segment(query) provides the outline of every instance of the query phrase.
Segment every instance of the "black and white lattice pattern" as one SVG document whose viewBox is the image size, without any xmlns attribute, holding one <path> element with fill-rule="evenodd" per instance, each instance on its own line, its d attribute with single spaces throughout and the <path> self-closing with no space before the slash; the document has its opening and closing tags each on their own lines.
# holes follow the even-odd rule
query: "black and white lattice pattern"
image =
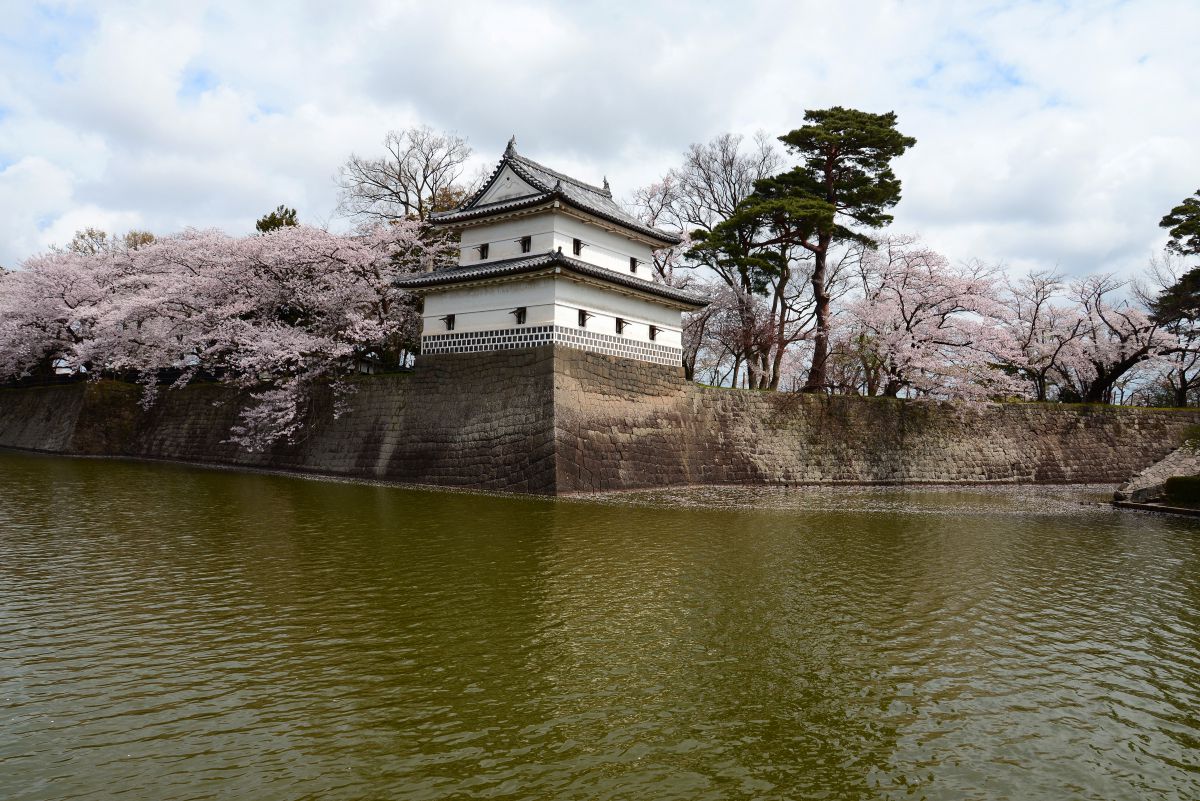
<svg viewBox="0 0 1200 801">
<path fill-rule="evenodd" d="M 465 332 L 455 332 L 422 336 L 422 353 L 427 354 L 481 352 L 533 347 L 551 344 L 554 340 L 554 326 L 545 325 L 485 331 Z"/>
<path fill-rule="evenodd" d="M 677 367 L 682 361 L 682 349 L 615 335 L 603 334 L 580 328 L 544 325 L 473 332 L 452 332 L 422 336 L 422 352 L 426 354 L 481 352 L 533 347 L 554 344 L 621 357 Z"/>
</svg>

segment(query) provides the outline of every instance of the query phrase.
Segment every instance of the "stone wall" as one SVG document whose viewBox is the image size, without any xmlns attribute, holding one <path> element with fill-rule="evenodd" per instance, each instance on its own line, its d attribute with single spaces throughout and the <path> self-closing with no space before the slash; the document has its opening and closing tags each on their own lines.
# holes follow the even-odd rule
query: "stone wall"
<svg viewBox="0 0 1200 801">
<path fill-rule="evenodd" d="M 1087 405 L 938 403 L 741 391 L 697 386 L 673 375 L 631 362 L 578 352 L 560 356 L 556 372 L 558 467 L 557 486 L 560 493 L 683 484 L 928 483 L 956 482 L 1117 483 L 1156 461 L 1179 445 L 1186 429 L 1200 421 L 1200 413 Z"/>
<path fill-rule="evenodd" d="M 196 383 L 181 390 L 162 390 L 155 405 L 144 412 L 138 405 L 140 388 L 111 381 L 22 389 L 0 389 L 0 446 L 89 455 L 115 455 L 271 468 L 468 488 L 543 493 L 554 491 L 552 349 L 543 348 L 494 354 L 465 354 L 426 358 L 414 373 L 361 377 L 351 382 L 356 391 L 348 397 L 349 412 L 334 420 L 330 392 L 317 392 L 311 401 L 305 425 L 294 443 L 283 443 L 263 453 L 250 453 L 226 441 L 236 420 L 244 397 L 220 384 Z"/>
<path fill-rule="evenodd" d="M 24 389 L 0 389 L 0 446 L 54 452 L 68 452 L 72 450 L 72 440 L 85 395 L 82 384 L 73 384 Z"/>
<path fill-rule="evenodd" d="M 543 347 L 530 350 L 423 357 L 412 374 L 363 377 L 355 380 L 348 413 L 334 420 L 329 392 L 316 392 L 299 439 L 254 455 L 226 442 L 244 398 L 225 386 L 196 383 L 182 390 L 163 390 L 154 407 L 140 409 L 138 387 L 108 381 L 0 391 L 0 446 L 77 454 L 129 456 L 285 469 L 456 487 L 538 493 L 565 493 L 690 484 L 912 483 L 945 482 L 1119 482 L 1163 457 L 1181 443 L 1186 429 L 1200 422 L 1200 412 L 1041 404 L 956 404 L 768 393 L 699 387 L 684 380 L 680 371 L 571 349 Z"/>
<path fill-rule="evenodd" d="M 1172 477 L 1200 475 L 1200 443 L 1194 440 L 1188 442 L 1172 452 L 1159 461 L 1135 474 L 1114 493 L 1114 500 L 1138 503 L 1146 503 L 1164 500 L 1166 495 L 1166 481 Z"/>
</svg>

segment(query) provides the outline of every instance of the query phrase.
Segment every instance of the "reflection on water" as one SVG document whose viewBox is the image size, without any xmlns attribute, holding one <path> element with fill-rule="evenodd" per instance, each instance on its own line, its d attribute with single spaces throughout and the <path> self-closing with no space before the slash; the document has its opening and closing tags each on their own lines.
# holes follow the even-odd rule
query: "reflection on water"
<svg viewBox="0 0 1200 801">
<path fill-rule="evenodd" d="M 670 798 L 1200 798 L 1200 524 L 1088 506 L 1104 489 L 896 489 L 689 490 L 558 501 L 430 492 L 115 461 L 73 460 L 0 453 L 0 796 L 7 799 Z"/>
</svg>

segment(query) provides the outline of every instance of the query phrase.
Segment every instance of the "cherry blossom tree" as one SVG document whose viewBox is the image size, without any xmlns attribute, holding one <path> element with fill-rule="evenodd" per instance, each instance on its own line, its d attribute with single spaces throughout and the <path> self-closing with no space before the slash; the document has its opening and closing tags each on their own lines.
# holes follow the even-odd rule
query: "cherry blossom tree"
<svg viewBox="0 0 1200 801">
<path fill-rule="evenodd" d="M 712 281 L 700 289 L 711 299 L 708 306 L 685 320 L 685 362 L 690 359 L 695 378 L 714 385 L 737 386 L 744 382 L 758 385 L 757 365 L 746 361 L 745 354 L 768 346 L 772 330 L 765 299 L 729 286 L 720 281 Z"/>
<path fill-rule="evenodd" d="M 202 370 L 247 391 L 250 401 L 231 439 L 251 449 L 262 449 L 278 439 L 293 437 L 304 420 L 309 389 L 319 383 L 331 384 L 338 396 L 345 397 L 346 379 L 360 359 L 372 355 L 394 363 L 400 351 L 415 340 L 419 321 L 412 298 L 395 287 L 394 280 L 403 273 L 422 270 L 446 258 L 451 249 L 445 239 L 431 236 L 416 221 L 400 220 L 345 237 L 298 225 L 251 237 L 231 237 L 216 231 L 187 231 L 132 250 L 52 253 L 28 261 L 0 285 L 0 377 L 14 377 L 54 359 L 98 373 L 136 374 L 146 387 L 145 402 L 152 402 L 163 371 L 170 371 L 175 386 L 183 386 Z"/>
<path fill-rule="evenodd" d="M 1086 318 L 1076 309 L 1067 305 L 1063 294 L 1065 290 L 1064 278 L 1054 271 L 1034 271 L 1017 279 L 1006 277 L 996 310 L 1000 313 L 996 319 L 1001 336 L 992 355 L 996 363 L 1029 386 L 1024 395 L 1038 401 L 1049 400 L 1057 377 L 1078 351 L 1077 344 L 1086 332 Z"/>
<path fill-rule="evenodd" d="M 56 366 L 71 372 L 87 369 L 86 360 L 79 349 L 92 339 L 97 329 L 97 322 L 110 302 L 115 274 L 113 253 L 105 250 L 89 253 L 68 251 L 45 254 L 28 260 L 20 268 L 0 276 L 0 378 L 9 379 L 53 372 Z"/>
<path fill-rule="evenodd" d="M 953 265 L 944 257 L 921 244 L 915 237 L 889 237 L 863 255 L 861 266 L 862 295 L 848 304 L 836 330 L 844 350 L 858 353 L 864 366 L 867 393 L 895 397 L 902 394 L 980 399 L 1011 392 L 1012 382 L 1001 372 L 996 371 L 993 354 L 1002 347 L 993 319 L 997 312 L 997 269 L 980 263 Z"/>
<path fill-rule="evenodd" d="M 1178 344 L 1171 342 L 1169 335 L 1137 302 L 1127 296 L 1129 283 L 1106 273 L 1077 280 L 1070 285 L 1069 297 L 1082 319 L 1082 335 L 1067 348 L 1058 371 L 1064 382 L 1066 395 L 1085 402 L 1112 403 L 1114 386 L 1129 372 L 1148 360 L 1170 353 Z"/>
</svg>

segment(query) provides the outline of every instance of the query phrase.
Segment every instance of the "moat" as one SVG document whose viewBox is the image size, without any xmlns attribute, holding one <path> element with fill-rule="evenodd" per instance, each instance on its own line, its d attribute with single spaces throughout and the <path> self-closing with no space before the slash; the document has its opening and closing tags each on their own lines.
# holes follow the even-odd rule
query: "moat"
<svg viewBox="0 0 1200 801">
<path fill-rule="evenodd" d="M 824 798 L 1032 799 L 1196 798 L 1200 784 L 1200 521 L 1115 511 L 1100 504 L 1112 487 L 704 489 L 617 494 L 570 501 L 425 491 L 118 460 L 75 459 L 0 451 L 0 796 L 6 799 L 381 798 L 745 799 Z"/>
</svg>

